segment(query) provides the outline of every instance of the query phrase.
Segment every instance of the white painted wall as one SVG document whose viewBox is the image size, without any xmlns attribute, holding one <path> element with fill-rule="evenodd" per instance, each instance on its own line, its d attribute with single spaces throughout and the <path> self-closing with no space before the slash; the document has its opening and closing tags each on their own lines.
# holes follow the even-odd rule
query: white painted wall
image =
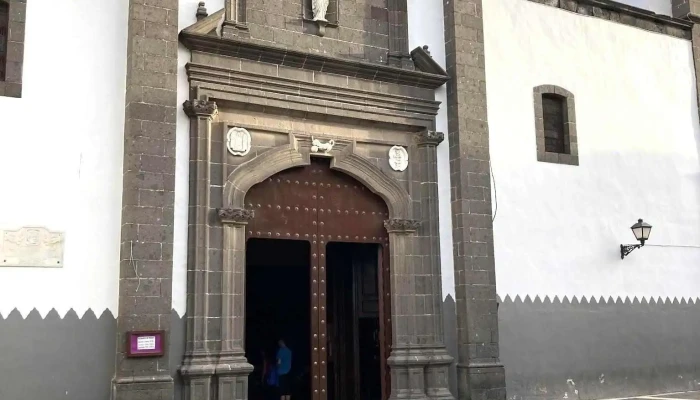
<svg viewBox="0 0 700 400">
<path fill-rule="evenodd" d="M 176 142 L 176 165 L 174 219 L 173 282 L 172 307 L 181 317 L 186 313 L 186 292 L 188 217 L 189 191 L 189 120 L 181 107 L 179 107 L 177 117 Z M 189 86 L 185 66 L 191 59 L 190 51 L 180 44 L 178 54 L 178 85 L 177 89 L 178 101 L 178 106 L 189 99 Z M 179 7 L 179 16 L 178 27 L 180 31 L 197 22 L 196 16 L 199 0 L 180 0 Z M 208 12 L 212 14 L 224 8 L 224 0 L 208 0 L 206 4 Z"/>
<path fill-rule="evenodd" d="M 445 134 L 445 140 L 438 148 L 438 171 L 440 234 L 441 241 L 440 245 L 442 274 L 442 293 L 444 298 L 449 294 L 454 297 L 455 288 L 454 279 L 454 268 L 452 243 L 452 227 L 450 181 L 448 131 L 446 84 L 436 90 L 436 99 L 442 103 L 436 121 L 436 130 Z M 441 0 L 408 0 L 409 50 L 420 46 L 427 45 L 432 56 L 442 67 L 446 68 L 443 5 Z M 424 23 L 424 21 L 431 21 L 431 23 Z"/>
<path fill-rule="evenodd" d="M 650 247 L 658 245 L 700 246 L 700 141 L 691 42 L 520 0 L 484 1 L 486 67 L 491 149 L 498 209 L 494 227 L 498 295 L 583 296 L 698 298 L 700 290 L 700 247 Z M 532 87 L 543 84 L 556 84 L 575 94 L 580 166 L 568 166 L 536 162 Z M 637 251 L 620 261 L 619 244 L 635 242 L 629 227 L 640 217 L 654 225 L 649 246 Z"/>
<path fill-rule="evenodd" d="M 618 2 L 647 10 L 660 14 L 671 16 L 672 14 L 672 0 L 616 0 Z"/>
<path fill-rule="evenodd" d="M 25 317 L 34 307 L 44 316 L 54 307 L 62 317 L 72 307 L 81 317 L 87 309 L 92 309 L 98 317 L 107 308 L 116 314 L 118 299 L 119 254 L 121 206 L 127 24 L 127 1 L 54 0 L 28 2 L 24 72 L 23 98 L 19 99 L 0 97 L 0 180 L 2 191 L 0 198 L 0 229 L 15 229 L 28 224 L 66 232 L 64 267 L 60 269 L 18 268 L 0 268 L 0 315 L 6 316 L 16 307 Z"/>
</svg>

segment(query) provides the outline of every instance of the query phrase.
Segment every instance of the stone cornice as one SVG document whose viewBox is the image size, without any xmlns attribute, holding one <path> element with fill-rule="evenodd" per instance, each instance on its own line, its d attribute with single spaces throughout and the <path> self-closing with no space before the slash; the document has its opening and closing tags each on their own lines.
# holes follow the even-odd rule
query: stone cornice
<svg viewBox="0 0 700 400">
<path fill-rule="evenodd" d="M 221 208 L 217 209 L 217 213 L 222 222 L 225 223 L 243 224 L 248 222 L 253 219 L 254 215 L 254 211 L 252 210 L 241 209 L 231 208 Z"/>
<path fill-rule="evenodd" d="M 197 99 L 193 100 L 188 100 L 183 103 L 183 108 L 185 112 L 190 118 L 203 117 L 214 118 L 218 112 L 217 104 L 212 101 L 200 100 Z"/>
<path fill-rule="evenodd" d="M 424 46 L 422 47 L 417 47 L 410 53 L 416 67 L 421 71 L 441 75 L 447 75 L 447 73 L 442 66 L 441 66 L 434 60 L 429 51 L 428 46 Z"/>
<path fill-rule="evenodd" d="M 236 38 L 223 38 L 213 35 L 196 32 L 187 29 L 180 32 L 180 41 L 190 50 L 223 55 L 303 69 L 390 83 L 409 86 L 433 89 L 440 87 L 449 80 L 449 76 L 445 74 L 439 74 L 408 70 L 381 64 L 376 64 L 321 54 L 309 53 L 297 50 L 289 49 L 276 45 L 253 42 Z"/>
<path fill-rule="evenodd" d="M 418 146 L 438 146 L 444 139 L 444 135 L 442 132 L 438 132 L 427 130 L 418 133 L 415 137 L 415 141 Z"/>
<path fill-rule="evenodd" d="M 537 3 L 555 7 L 583 15 L 590 16 L 624 24 L 646 30 L 685 39 L 691 39 L 691 29 L 694 24 L 690 21 L 658 14 L 650 11 L 609 0 L 528 0 Z"/>
<path fill-rule="evenodd" d="M 389 233 L 412 233 L 418 230 L 421 226 L 421 222 L 417 220 L 405 219 L 391 219 L 384 221 L 384 225 Z"/>
</svg>

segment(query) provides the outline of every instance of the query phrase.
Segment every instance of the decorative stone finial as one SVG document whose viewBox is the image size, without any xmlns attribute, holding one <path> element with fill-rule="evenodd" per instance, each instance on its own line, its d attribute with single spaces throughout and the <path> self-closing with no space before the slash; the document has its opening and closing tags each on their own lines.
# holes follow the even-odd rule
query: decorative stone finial
<svg viewBox="0 0 700 400">
<path fill-rule="evenodd" d="M 198 7 L 196 14 L 196 17 L 198 21 L 199 21 L 207 17 L 208 15 L 207 8 L 206 10 L 205 2 L 201 1 L 203 2 L 199 2 Z"/>
<path fill-rule="evenodd" d="M 444 139 L 444 135 L 442 132 L 438 132 L 426 130 L 419 133 L 415 136 L 415 140 L 418 146 L 438 146 Z"/>
<path fill-rule="evenodd" d="M 428 45 L 424 45 L 423 47 L 422 45 L 423 50 L 429 55 L 431 55 L 430 50 L 429 52 L 429 47 Z"/>
<path fill-rule="evenodd" d="M 183 107 L 185 112 L 190 118 L 201 117 L 208 117 L 212 118 L 216 116 L 218 112 L 217 106 L 215 102 L 211 101 L 201 100 L 196 99 L 194 100 L 188 100 L 183 103 Z"/>
<path fill-rule="evenodd" d="M 254 211 L 252 210 L 229 208 L 221 208 L 217 210 L 218 215 L 222 222 L 227 223 L 236 223 L 243 224 L 249 222 L 254 216 Z"/>
<path fill-rule="evenodd" d="M 384 221 L 384 225 L 388 232 L 407 233 L 411 233 L 417 231 L 420 226 L 421 226 L 421 222 L 417 220 L 401 219 L 390 219 Z"/>
</svg>

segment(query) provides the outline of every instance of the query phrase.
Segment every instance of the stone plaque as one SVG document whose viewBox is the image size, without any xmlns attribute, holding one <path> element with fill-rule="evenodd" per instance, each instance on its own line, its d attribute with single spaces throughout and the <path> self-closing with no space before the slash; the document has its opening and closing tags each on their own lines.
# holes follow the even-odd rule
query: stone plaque
<svg viewBox="0 0 700 400">
<path fill-rule="evenodd" d="M 404 147 L 400 146 L 393 146 L 389 151 L 389 164 L 393 170 L 401 172 L 405 171 L 408 166 L 408 152 Z"/>
<path fill-rule="evenodd" d="M 252 139 L 250 133 L 245 129 L 236 127 L 229 130 L 227 136 L 227 147 L 230 153 L 236 156 L 244 156 L 248 154 L 251 148 L 251 143 Z"/>
<path fill-rule="evenodd" d="M 6 230 L 0 231 L 0 266 L 11 267 L 43 267 L 58 268 L 63 267 L 64 239 L 64 233 L 58 232 L 53 232 L 41 227 L 25 227 L 17 230 Z"/>
</svg>

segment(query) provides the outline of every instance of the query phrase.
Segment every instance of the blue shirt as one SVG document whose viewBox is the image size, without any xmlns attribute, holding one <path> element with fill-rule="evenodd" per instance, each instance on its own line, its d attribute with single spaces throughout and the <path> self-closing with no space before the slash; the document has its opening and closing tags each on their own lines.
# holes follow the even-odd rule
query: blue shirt
<svg viewBox="0 0 700 400">
<path fill-rule="evenodd" d="M 292 353 L 290 349 L 286 347 L 280 347 L 277 353 L 277 357 L 278 362 L 277 367 L 277 371 L 279 375 L 285 375 L 289 373 L 291 369 Z"/>
</svg>

